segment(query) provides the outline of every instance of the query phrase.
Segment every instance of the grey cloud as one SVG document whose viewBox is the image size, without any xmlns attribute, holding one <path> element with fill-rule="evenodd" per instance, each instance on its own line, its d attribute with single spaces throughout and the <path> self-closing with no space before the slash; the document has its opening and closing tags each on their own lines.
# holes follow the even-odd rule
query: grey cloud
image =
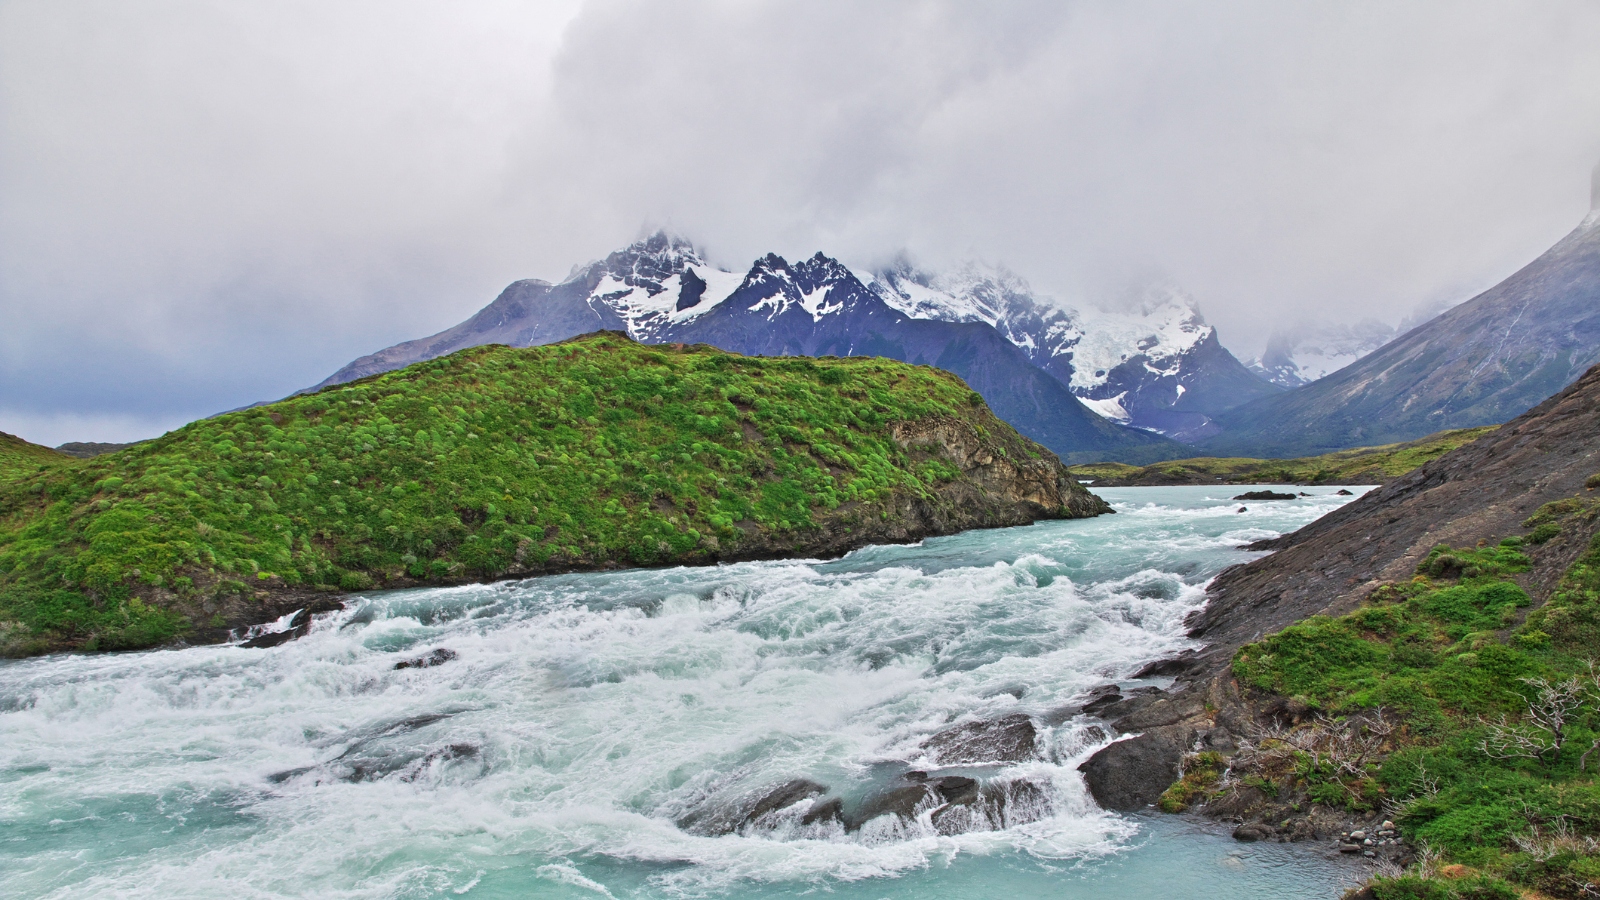
<svg viewBox="0 0 1600 900">
<path fill-rule="evenodd" d="M 141 5 L 56 1 L 0 5 L 0 343 L 0 430 L 98 428 L 79 439 L 122 437 L 310 385 L 358 354 L 455 323 L 516 277 L 557 277 L 657 224 L 685 232 L 735 268 L 768 249 L 795 256 L 821 249 L 862 265 L 905 251 L 927 266 L 974 257 L 1005 263 L 1069 302 L 1115 301 L 1130 280 L 1157 271 L 1193 290 L 1231 347 L 1254 353 L 1275 324 L 1308 317 L 1399 320 L 1417 305 L 1460 301 L 1532 258 L 1582 217 L 1600 144 L 1600 8 L 1591 3 L 901 3 L 235 4 L 193 0 Z"/>
</svg>

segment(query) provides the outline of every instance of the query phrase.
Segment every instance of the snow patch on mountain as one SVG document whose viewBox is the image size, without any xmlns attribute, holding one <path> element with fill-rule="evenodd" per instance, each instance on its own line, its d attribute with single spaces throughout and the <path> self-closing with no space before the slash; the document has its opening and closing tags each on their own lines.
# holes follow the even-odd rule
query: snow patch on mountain
<svg viewBox="0 0 1600 900">
<path fill-rule="evenodd" d="M 1122 392 L 1113 397 L 1098 400 L 1080 396 L 1078 398 L 1082 404 L 1104 418 L 1123 424 L 1128 424 L 1133 417 L 1122 407 L 1122 401 L 1126 396 L 1126 392 Z"/>
<path fill-rule="evenodd" d="M 1145 368 L 1155 377 L 1177 375 L 1183 355 L 1212 333 L 1188 294 L 1170 285 L 1152 286 L 1131 298 L 1128 312 L 1108 311 L 1091 307 L 1081 310 L 1035 294 L 1025 279 L 1001 267 L 970 263 L 948 273 L 929 274 L 902 263 L 875 274 L 869 287 L 894 308 L 911 317 L 961 322 L 982 321 L 993 326 L 1038 362 L 1064 356 L 1070 358 L 1070 389 L 1081 395 L 1104 385 L 1112 368 L 1142 355 Z"/>
<path fill-rule="evenodd" d="M 1155 378 L 1178 376 L 1181 372 L 1183 356 L 1215 330 L 1201 318 L 1192 296 L 1172 286 L 1162 285 L 1147 288 L 1127 314 L 1099 311 L 1079 315 L 1078 322 L 1083 335 L 1075 347 L 1071 388 L 1076 392 L 1087 392 L 1104 385 L 1111 370 L 1133 358 L 1143 356 L 1142 367 Z"/>
<path fill-rule="evenodd" d="M 694 244 L 680 237 L 658 232 L 600 260 L 578 268 L 569 280 L 591 277 L 598 278 L 586 301 L 593 307 L 602 306 L 614 311 L 626 324 L 629 335 L 646 342 L 674 326 L 709 312 L 735 292 L 744 281 L 744 276 L 709 265 Z"/>
<path fill-rule="evenodd" d="M 706 286 L 695 302 L 682 309 L 677 308 L 682 298 L 685 276 L 679 273 L 649 285 L 630 285 L 613 274 L 607 273 L 591 294 L 590 302 L 604 304 L 617 312 L 627 323 L 628 333 L 637 340 L 646 341 L 673 325 L 693 319 L 717 306 L 739 287 L 743 277 L 703 264 L 684 267 L 691 272 Z"/>
</svg>

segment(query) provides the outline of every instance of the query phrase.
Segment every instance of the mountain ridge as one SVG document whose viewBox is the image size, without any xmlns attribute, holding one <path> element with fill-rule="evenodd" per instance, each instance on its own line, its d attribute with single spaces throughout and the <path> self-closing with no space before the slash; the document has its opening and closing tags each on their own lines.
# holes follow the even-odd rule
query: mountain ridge
<svg viewBox="0 0 1600 900">
<path fill-rule="evenodd" d="M 1071 462 L 1113 458 L 1142 463 L 1184 455 L 1178 444 L 1150 430 L 1122 427 L 1080 402 L 1067 384 L 1037 364 L 1016 341 L 1006 339 L 989 321 L 917 318 L 887 302 L 883 289 L 870 287 L 853 270 L 820 252 L 794 264 L 774 253 L 760 257 L 742 277 L 711 266 L 690 242 L 659 232 L 579 269 L 560 285 L 534 279 L 512 283 L 490 304 L 460 324 L 431 336 L 399 344 L 354 360 L 317 386 L 324 387 L 478 344 L 496 342 L 528 347 L 596 330 L 617 329 L 648 343 L 706 343 L 739 353 L 757 355 L 874 355 L 951 369 L 985 397 L 1001 417 Z"/>
<path fill-rule="evenodd" d="M 1600 211 L 1593 211 L 1576 228 L 1540 256 L 1492 288 L 1418 326 L 1340 370 L 1285 394 L 1257 399 L 1217 414 L 1221 433 L 1199 444 L 1214 455 L 1304 456 L 1364 445 L 1412 440 L 1441 430 L 1499 424 L 1524 412 L 1576 380 L 1600 359 Z"/>
</svg>

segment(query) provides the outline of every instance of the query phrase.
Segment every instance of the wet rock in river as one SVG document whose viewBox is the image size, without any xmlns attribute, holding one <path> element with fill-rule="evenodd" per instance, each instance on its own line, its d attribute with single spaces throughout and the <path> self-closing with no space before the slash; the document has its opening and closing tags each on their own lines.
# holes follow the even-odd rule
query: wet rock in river
<svg viewBox="0 0 1600 900">
<path fill-rule="evenodd" d="M 1197 651 L 1190 649 L 1175 656 L 1149 663 L 1134 673 L 1132 678 L 1137 679 L 1156 676 L 1177 676 L 1187 674 L 1203 667 L 1204 663 Z"/>
<path fill-rule="evenodd" d="M 753 826 L 773 825 L 779 814 L 801 803 L 816 801 L 828 792 L 827 786 L 805 779 L 794 779 L 770 788 L 758 791 L 732 803 L 713 802 L 692 811 L 676 821 L 680 828 L 691 833 L 712 836 L 740 832 Z M 840 800 L 833 799 L 821 802 L 813 802 L 800 817 L 801 824 L 809 825 L 842 819 Z"/>
<path fill-rule="evenodd" d="M 1029 716 L 1018 713 L 991 720 L 964 723 L 941 731 L 929 738 L 922 746 L 932 760 L 940 765 L 954 765 L 1020 761 L 1034 756 L 1038 732 Z"/>
<path fill-rule="evenodd" d="M 1098 805 L 1105 809 L 1119 811 L 1135 811 L 1153 803 L 1180 777 L 1181 748 L 1175 743 L 1153 734 L 1146 734 L 1112 743 L 1096 753 L 1078 769 L 1084 773 L 1085 782 Z"/>
<path fill-rule="evenodd" d="M 284 631 L 262 634 L 242 642 L 237 646 L 253 649 L 264 649 L 274 647 L 302 637 L 310 631 L 312 614 L 309 608 L 303 608 L 294 614 Z"/>
<path fill-rule="evenodd" d="M 813 804 L 801 818 L 801 824 L 805 826 L 820 825 L 835 823 L 842 826 L 844 821 L 842 801 L 838 798 L 832 798 Z"/>
<path fill-rule="evenodd" d="M 828 791 L 826 786 L 804 779 L 795 779 L 780 785 L 758 800 L 746 815 L 742 824 L 749 824 L 770 813 L 784 809 L 802 801 L 821 796 Z"/>
<path fill-rule="evenodd" d="M 1295 500 L 1297 495 L 1290 493 L 1284 493 L 1266 490 L 1248 492 L 1234 496 L 1232 500 L 1256 501 Z"/>
<path fill-rule="evenodd" d="M 424 656 L 401 661 L 392 666 L 396 670 L 415 668 L 427 668 L 437 666 L 457 658 L 458 654 L 454 651 L 444 648 L 439 648 Z"/>
<path fill-rule="evenodd" d="M 1040 820 L 1052 814 L 1049 791 L 1046 786 L 1024 779 L 983 783 L 966 776 L 930 777 L 926 772 L 907 772 L 900 783 L 867 799 L 855 813 L 844 820 L 848 830 L 855 831 L 876 819 L 890 815 L 911 823 L 925 814 L 935 830 L 944 835 L 1001 829 Z"/>
<path fill-rule="evenodd" d="M 1234 839 L 1243 842 L 1254 842 L 1264 840 L 1271 836 L 1271 831 L 1263 825 L 1257 824 L 1247 824 L 1236 827 L 1232 833 Z"/>
</svg>

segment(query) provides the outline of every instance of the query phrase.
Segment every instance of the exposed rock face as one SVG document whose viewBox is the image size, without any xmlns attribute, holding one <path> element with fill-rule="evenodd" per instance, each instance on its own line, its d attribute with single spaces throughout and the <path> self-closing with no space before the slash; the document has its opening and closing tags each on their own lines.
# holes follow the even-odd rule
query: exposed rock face
<svg viewBox="0 0 1600 900">
<path fill-rule="evenodd" d="M 1026 449 L 998 445 L 992 437 L 982 436 L 971 422 L 955 419 L 938 419 L 893 424 L 890 431 L 896 443 L 909 451 L 941 457 L 957 465 L 971 488 L 960 492 L 985 505 L 1035 510 L 1038 518 L 1049 517 L 1053 511 L 1068 510 L 1076 517 L 1096 515 L 1110 511 L 1109 505 L 1090 493 L 1075 481 L 1058 460 L 1047 453 L 1035 459 L 1025 458 Z"/>
</svg>

